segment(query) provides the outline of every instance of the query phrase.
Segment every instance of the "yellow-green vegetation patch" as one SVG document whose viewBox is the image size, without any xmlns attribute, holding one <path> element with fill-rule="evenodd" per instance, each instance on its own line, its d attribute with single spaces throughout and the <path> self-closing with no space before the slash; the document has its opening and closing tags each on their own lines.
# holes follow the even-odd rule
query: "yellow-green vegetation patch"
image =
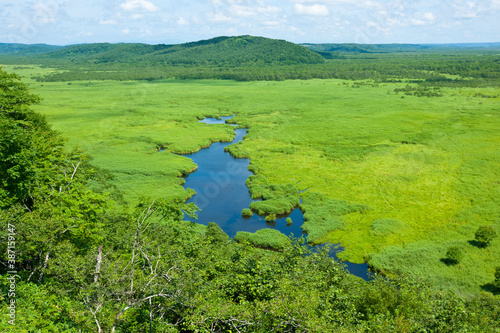
<svg viewBox="0 0 500 333">
<path fill-rule="evenodd" d="M 251 194 L 252 199 L 263 199 L 260 201 L 253 201 L 250 206 L 250 209 L 260 215 L 267 215 L 271 214 L 278 215 L 289 213 L 295 208 L 299 206 L 300 202 L 297 188 L 292 184 L 270 185 L 265 183 L 265 181 L 262 177 L 257 175 L 258 176 L 251 176 L 247 179 L 246 183 Z"/>
<path fill-rule="evenodd" d="M 317 243 L 331 231 L 341 228 L 344 222 L 341 216 L 357 212 L 362 213 L 371 210 L 369 206 L 357 204 L 350 204 L 346 201 L 331 199 L 323 195 L 316 193 L 309 193 L 304 197 L 304 201 L 300 208 L 304 214 L 304 223 L 302 227 L 303 231 L 307 232 L 308 236 L 308 242 L 313 243 Z"/>
<path fill-rule="evenodd" d="M 341 243 L 345 250 L 338 255 L 343 259 L 359 263 L 370 259 L 377 268 L 388 268 L 434 276 L 438 286 L 478 292 L 482 285 L 493 278 L 493 266 L 500 261 L 500 252 L 497 239 L 484 251 L 467 246 L 479 225 L 492 225 L 497 229 L 500 203 L 500 137 L 499 88 L 440 88 L 439 96 L 431 97 L 396 94 L 395 89 L 404 89 L 408 83 L 385 83 L 356 85 L 342 80 L 321 80 L 270 82 L 243 82 L 204 80 L 165 80 L 151 82 L 113 81 L 31 84 L 31 89 L 44 99 L 35 109 L 45 114 L 54 127 L 68 137 L 70 146 L 79 145 L 94 157 L 97 166 L 110 169 L 118 175 L 114 181 L 130 200 L 142 194 L 157 196 L 190 196 L 181 187 L 182 179 L 176 176 L 191 172 L 196 167 L 188 158 L 172 154 L 192 152 L 215 141 L 229 141 L 234 137 L 233 126 L 199 124 L 198 119 L 208 116 L 236 115 L 231 121 L 250 128 L 244 140 L 228 149 L 233 155 L 251 158 L 250 168 L 259 178 L 256 184 L 263 187 L 292 185 L 301 191 L 307 215 L 307 204 L 319 211 L 318 218 L 324 221 L 325 228 L 316 237 L 311 229 L 309 237 L 321 242 Z M 463 259 L 457 266 L 446 266 L 440 260 L 455 240 L 464 245 Z M 322 203 L 331 201 L 367 208 L 340 215 L 333 214 Z M 378 221 L 386 219 L 402 221 L 405 226 L 391 232 L 380 232 Z M 467 280 L 459 270 L 460 266 L 479 278 Z M 425 248 L 424 255 L 417 259 L 418 248 Z M 319 200 L 314 193 L 326 199 Z"/>
<path fill-rule="evenodd" d="M 393 245 L 385 247 L 381 252 L 370 256 L 370 266 L 389 275 L 391 271 L 398 271 L 402 269 L 416 276 L 423 276 L 437 286 L 444 289 L 452 289 L 464 294 L 469 294 L 480 291 L 487 291 L 494 275 L 495 269 L 498 265 L 498 253 L 500 253 L 500 242 L 498 238 L 493 240 L 487 247 L 478 247 L 474 241 L 474 231 L 467 235 L 457 237 L 457 232 L 443 231 L 433 234 L 425 241 L 406 243 L 402 245 Z M 457 248 L 460 253 L 460 261 L 455 263 L 450 263 L 447 253 L 450 248 Z M 464 231 L 462 227 L 460 234 Z"/>
<path fill-rule="evenodd" d="M 15 72 L 21 78 L 23 83 L 27 84 L 31 89 L 35 86 L 39 86 L 44 84 L 37 83 L 33 77 L 38 76 L 42 76 L 49 75 L 55 73 L 61 73 L 66 71 L 64 70 L 57 69 L 46 67 L 42 67 L 38 65 L 10 65 L 0 64 L 3 71 L 11 73 Z"/>
<path fill-rule="evenodd" d="M 384 236 L 395 233 L 399 232 L 400 230 L 404 228 L 404 222 L 401 221 L 396 219 L 378 219 L 372 222 L 372 229 L 374 234 L 378 236 Z"/>
<path fill-rule="evenodd" d="M 247 218 L 249 218 L 253 216 L 253 212 L 248 208 L 243 208 L 241 213 L 242 217 Z"/>
<path fill-rule="evenodd" d="M 275 229 L 267 229 L 261 229 L 253 233 L 241 231 L 236 234 L 234 238 L 237 242 L 248 242 L 253 245 L 259 247 L 270 249 L 278 250 L 282 250 L 288 245 L 290 245 L 290 241 L 288 237 Z"/>
</svg>

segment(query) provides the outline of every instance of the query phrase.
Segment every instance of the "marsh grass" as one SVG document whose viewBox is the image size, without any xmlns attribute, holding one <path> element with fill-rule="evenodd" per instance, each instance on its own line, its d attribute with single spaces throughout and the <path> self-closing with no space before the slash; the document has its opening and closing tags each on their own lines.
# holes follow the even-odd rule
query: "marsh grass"
<svg viewBox="0 0 500 333">
<path fill-rule="evenodd" d="M 276 250 L 282 250 L 291 243 L 288 237 L 275 229 L 260 229 L 254 233 L 246 232 L 241 231 L 236 234 L 234 238 L 237 242 L 248 242 L 253 245 L 264 248 Z"/>
<path fill-rule="evenodd" d="M 342 216 L 356 212 L 361 213 L 369 210 L 371 208 L 365 205 L 350 204 L 346 201 L 331 199 L 323 195 L 316 193 L 308 193 L 301 205 L 301 209 L 304 215 L 304 223 L 301 229 L 309 234 L 308 235 L 307 239 L 309 243 L 317 243 L 330 232 L 341 228 L 345 224 Z"/>
<path fill-rule="evenodd" d="M 399 231 L 405 227 L 404 222 L 401 221 L 396 219 L 378 219 L 374 221 L 373 220 L 372 227 L 373 233 L 378 236 L 384 236 L 395 233 Z"/>
<path fill-rule="evenodd" d="M 68 146 L 79 145 L 94 157 L 94 163 L 117 174 L 114 182 L 131 202 L 144 193 L 153 196 L 192 196 L 182 188 L 182 177 L 197 167 L 189 159 L 173 153 L 196 151 L 214 141 L 229 140 L 234 136 L 232 125 L 205 125 L 197 121 L 206 116 L 237 115 L 231 121 L 250 128 L 244 140 L 228 150 L 238 156 L 251 157 L 250 169 L 259 177 L 258 186 L 294 184 L 301 191 L 306 214 L 317 212 L 303 225 L 317 241 L 339 243 L 346 249 L 338 257 L 355 262 L 367 261 L 382 271 L 398 270 L 431 276 L 437 287 L 476 293 L 493 278 L 494 263 L 500 262 L 500 243 L 496 237 L 486 249 L 477 248 L 469 243 L 480 225 L 491 225 L 499 235 L 500 180 L 500 137 L 499 88 L 440 88 L 442 96 L 433 98 L 395 95 L 394 90 L 405 88 L 407 83 L 364 84 L 354 89 L 341 80 L 321 80 L 270 82 L 243 82 L 204 80 L 169 80 L 149 82 L 113 81 L 58 83 L 35 83 L 30 77 L 47 69 L 34 67 L 20 70 L 33 91 L 44 98 L 36 110 L 45 114 L 54 127 L 69 138 Z M 458 265 L 446 266 L 440 261 L 449 246 L 462 245 L 464 258 Z M 339 215 L 327 209 L 329 200 L 372 208 L 355 210 Z M 386 219 L 402 221 L 405 226 L 394 231 L 391 223 L 379 222 Z M 314 194 L 323 196 L 326 201 L 319 200 Z"/>
<path fill-rule="evenodd" d="M 291 184 L 266 184 L 263 177 L 257 175 L 255 176 L 251 176 L 247 179 L 246 183 L 249 189 L 252 199 L 263 199 L 260 201 L 253 201 L 250 205 L 250 209 L 260 215 L 267 215 L 271 214 L 278 215 L 283 215 L 289 213 L 294 209 L 299 206 L 300 202 L 298 190 L 295 185 Z"/>
</svg>

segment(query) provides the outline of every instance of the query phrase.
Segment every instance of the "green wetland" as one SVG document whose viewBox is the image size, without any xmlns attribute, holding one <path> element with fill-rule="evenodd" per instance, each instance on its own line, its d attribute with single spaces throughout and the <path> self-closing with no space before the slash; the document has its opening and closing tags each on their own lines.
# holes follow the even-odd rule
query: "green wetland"
<svg viewBox="0 0 500 333">
<path fill-rule="evenodd" d="M 0 204 L 0 295 L 0 303 L 10 321 L 0 321 L 0 331 L 10 331 L 13 324 L 21 331 L 68 332 L 204 332 L 499 332 L 500 300 L 500 81 L 499 44 L 457 45 L 403 45 L 310 44 L 305 46 L 253 36 L 236 36 L 176 45 L 116 44 L 91 44 L 67 46 L 0 44 Z M 336 257 L 375 273 L 367 281 L 346 271 L 346 265 L 332 258 L 329 244 L 339 244 Z"/>
<path fill-rule="evenodd" d="M 498 88 L 440 88 L 441 97 L 416 97 L 393 90 L 406 87 L 407 83 L 381 83 L 329 79 L 325 80 L 258 81 L 250 82 L 207 80 L 117 81 L 30 82 L 31 90 L 44 98 L 35 109 L 45 115 L 54 128 L 69 138 L 68 146 L 78 146 L 94 157 L 93 164 L 108 170 L 117 177 L 112 181 L 124 194 L 127 200 L 136 200 L 143 193 L 156 197 L 188 198 L 193 194 L 183 189 L 183 176 L 195 170 L 196 166 L 190 159 L 178 155 L 197 151 L 213 142 L 233 140 L 233 128 L 228 125 L 209 125 L 197 122 L 205 117 L 236 115 L 232 121 L 250 129 L 244 140 L 228 149 L 235 156 L 250 157 L 253 174 L 250 190 L 256 194 L 259 186 L 284 202 L 288 198 L 284 192 L 268 186 L 288 185 L 304 191 L 302 207 L 306 220 L 304 227 L 313 242 L 341 243 L 345 250 L 339 258 L 359 263 L 366 261 L 377 270 L 390 272 L 395 269 L 429 276 L 438 287 L 466 292 L 478 292 L 491 278 L 494 268 L 490 263 L 499 261 L 500 243 L 496 240 L 487 249 L 480 249 L 470 244 L 479 225 L 493 225 L 500 234 L 498 220 L 500 167 L 498 130 L 500 123 Z M 445 266 L 441 261 L 448 246 L 459 245 L 465 253 L 463 261 L 457 266 Z M 17 71 L 28 78 L 35 74 L 36 68 Z M 159 148 L 166 149 L 164 154 L 157 154 Z M 266 212 L 273 213 L 272 203 Z"/>
</svg>

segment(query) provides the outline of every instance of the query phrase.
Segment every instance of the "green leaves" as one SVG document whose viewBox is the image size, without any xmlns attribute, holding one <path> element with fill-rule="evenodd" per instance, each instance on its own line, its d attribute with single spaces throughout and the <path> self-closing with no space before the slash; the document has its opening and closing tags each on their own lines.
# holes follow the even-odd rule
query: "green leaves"
<svg viewBox="0 0 500 333">
<path fill-rule="evenodd" d="M 229 236 L 225 233 L 223 231 L 217 224 L 213 222 L 209 222 L 209 223 L 206 230 L 205 237 L 211 241 L 211 242 L 218 243 L 223 243 L 228 241 L 229 240 Z"/>
<path fill-rule="evenodd" d="M 462 260 L 463 254 L 463 252 L 461 248 L 457 246 L 452 246 L 448 248 L 448 249 L 445 256 L 445 262 L 449 265 L 454 265 L 458 264 Z"/>
<path fill-rule="evenodd" d="M 15 74 L 10 74 L 3 71 L 0 66 L 0 114 L 4 114 L 6 113 L 15 120 L 17 117 L 16 113 L 20 113 L 25 112 L 28 106 L 38 103 L 41 99 L 37 96 L 30 93 L 28 87 L 24 84 L 20 82 L 20 78 Z"/>
<path fill-rule="evenodd" d="M 65 332 L 72 332 L 91 331 L 88 318 L 82 315 L 80 306 L 75 302 L 67 298 L 51 292 L 45 287 L 36 285 L 32 283 L 27 283 L 17 280 L 16 287 L 16 314 L 14 326 L 8 323 L 7 317 L 3 313 L 4 318 L 0 322 L 0 331 L 12 331 L 13 327 L 19 332 L 28 331 L 41 331 L 50 333 Z M 6 276 L 0 276 L 0 287 L 3 295 L 9 282 L 6 280 Z M 0 304 L 4 309 L 7 308 L 7 304 L 0 299 Z"/>
<path fill-rule="evenodd" d="M 496 237 L 497 237 L 496 231 L 494 230 L 492 226 L 480 226 L 476 232 L 475 235 L 475 240 L 479 243 L 480 247 L 487 247 L 490 242 Z"/>
</svg>

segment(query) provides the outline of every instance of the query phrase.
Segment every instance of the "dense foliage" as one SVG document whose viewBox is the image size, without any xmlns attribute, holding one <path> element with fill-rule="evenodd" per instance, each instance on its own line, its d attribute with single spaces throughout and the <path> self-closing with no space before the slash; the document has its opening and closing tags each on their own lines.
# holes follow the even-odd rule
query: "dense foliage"
<svg viewBox="0 0 500 333">
<path fill-rule="evenodd" d="M 327 248 L 314 254 L 298 240 L 282 240 L 277 252 L 260 249 L 230 240 L 215 223 L 206 228 L 183 220 L 184 214 L 193 215 L 196 209 L 177 200 L 143 199 L 133 208 L 111 201 L 106 186 L 106 175 L 91 165 L 87 156 L 78 151 L 65 151 L 59 134 L 51 130 L 44 117 L 30 110 L 29 106 L 38 100 L 16 76 L 0 71 L 0 107 L 2 143 L 1 223 L 1 306 L 4 311 L 15 302 L 15 311 L 5 312 L 8 321 L 2 319 L 0 330 L 58 332 L 144 332 L 151 328 L 155 331 L 280 332 L 418 332 L 498 331 L 499 299 L 487 294 L 466 298 L 450 293 L 437 292 L 423 279 L 400 276 L 390 280 L 376 277 L 369 283 L 347 274 L 342 265 L 330 258 Z M 354 209 L 362 209 L 342 202 L 328 202 L 338 214 Z M 263 196 L 269 191 L 287 193 L 287 187 L 261 188 Z M 10 237 L 15 237 L 15 247 L 8 246 Z M 491 283 L 499 284 L 497 273 Z M 15 252 L 15 260 L 10 255 L 9 248 Z"/>
<path fill-rule="evenodd" d="M 169 78 L 188 79 L 218 79 L 244 81 L 261 80 L 278 81 L 293 79 L 333 78 L 355 80 L 371 79 L 380 82 L 389 82 L 403 77 L 423 85 L 463 87 L 497 86 L 500 78 L 500 64 L 497 54 L 500 48 L 498 44 L 486 45 L 416 45 L 402 44 L 380 45 L 346 44 L 317 44 L 302 46 L 280 40 L 249 36 L 217 37 L 212 39 L 176 45 L 120 44 L 88 44 L 68 46 L 54 51 L 48 46 L 22 46 L 10 44 L 0 45 L 1 63 L 36 64 L 64 69 L 65 71 L 37 77 L 40 82 L 50 82 L 80 80 L 156 80 Z"/>
<path fill-rule="evenodd" d="M 390 44 L 366 44 L 344 43 L 324 43 L 320 44 L 301 44 L 316 52 L 321 54 L 326 58 L 338 58 L 353 53 L 369 54 L 398 53 L 427 53 L 452 54 L 457 52 L 457 50 L 469 52 L 476 52 L 480 50 L 483 52 L 494 54 L 500 47 L 500 43 L 471 43 L 449 44 L 400 44 L 396 43 Z"/>
<path fill-rule="evenodd" d="M 106 43 L 73 45 L 42 54 L 38 58 L 46 63 L 87 65 L 88 64 L 109 66 L 116 64 L 145 67 L 150 66 L 248 66 L 271 65 L 313 64 L 325 62 L 322 57 L 306 48 L 283 40 L 275 40 L 261 37 L 245 36 L 235 37 L 218 37 L 207 40 L 182 44 L 172 45 L 160 44 L 156 45 L 123 43 L 119 44 L 112 44 Z M 16 45 L 5 44 L 0 46 L 0 50 L 16 50 Z M 24 48 L 27 59 L 33 55 L 26 52 L 31 48 Z"/>
<path fill-rule="evenodd" d="M 26 56 L 30 55 L 30 56 L 38 54 L 42 54 L 58 50 L 64 47 L 60 46 L 51 45 L 43 44 L 29 44 L 7 43 L 0 43 L 0 54 L 14 54 L 17 56 Z"/>
</svg>

